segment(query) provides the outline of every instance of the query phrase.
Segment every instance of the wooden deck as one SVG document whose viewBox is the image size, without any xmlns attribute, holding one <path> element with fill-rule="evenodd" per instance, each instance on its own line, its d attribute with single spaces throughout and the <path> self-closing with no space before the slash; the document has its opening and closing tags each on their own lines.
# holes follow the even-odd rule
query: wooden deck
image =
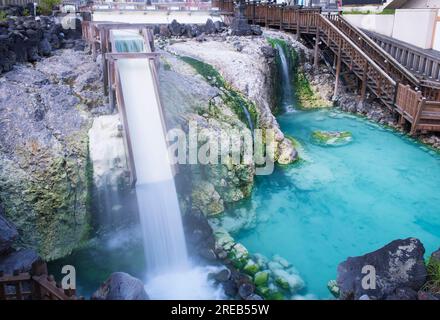
<svg viewBox="0 0 440 320">
<path fill-rule="evenodd" d="M 360 101 L 364 101 L 367 89 L 379 99 L 390 109 L 398 113 L 402 123 L 408 121 L 411 125 L 411 134 L 420 131 L 440 131 L 440 109 L 437 104 L 440 100 L 440 87 L 437 83 L 420 79 L 402 65 L 362 31 L 352 25 L 341 16 L 337 14 L 322 14 L 319 8 L 311 8 L 307 9 L 291 6 L 286 6 L 253 2 L 247 2 L 245 15 L 251 23 L 296 33 L 299 36 L 306 36 L 314 38 L 315 44 L 315 64 L 317 64 L 319 50 L 329 50 L 334 56 L 336 71 L 335 94 L 338 88 L 341 69 L 345 69 L 355 74 L 360 81 Z M 212 7 L 217 7 L 223 13 L 231 14 L 233 6 L 232 0 L 212 0 Z M 411 117 L 406 113 L 411 110 Z M 417 108 L 417 112 L 413 112 L 413 108 Z"/>
</svg>

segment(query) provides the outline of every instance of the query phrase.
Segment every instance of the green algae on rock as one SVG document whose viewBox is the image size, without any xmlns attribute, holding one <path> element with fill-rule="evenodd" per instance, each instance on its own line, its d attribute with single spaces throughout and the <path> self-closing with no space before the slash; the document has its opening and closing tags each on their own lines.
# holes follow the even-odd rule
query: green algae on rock
<svg viewBox="0 0 440 320">
<path fill-rule="evenodd" d="M 313 131 L 312 135 L 312 139 L 315 143 L 328 146 L 337 146 L 344 145 L 352 141 L 352 134 L 348 131 L 324 131 L 316 130 L 318 131 Z"/>
</svg>

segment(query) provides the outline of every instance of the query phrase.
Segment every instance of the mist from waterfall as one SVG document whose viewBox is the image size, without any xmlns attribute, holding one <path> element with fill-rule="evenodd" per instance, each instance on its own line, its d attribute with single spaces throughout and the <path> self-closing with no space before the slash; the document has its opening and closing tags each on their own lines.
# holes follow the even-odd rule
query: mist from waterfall
<svg viewBox="0 0 440 320">
<path fill-rule="evenodd" d="M 162 119 L 154 89 L 153 80 L 148 59 L 121 59 L 117 61 L 124 99 L 126 115 L 132 148 L 137 180 L 136 185 L 136 191 L 139 211 L 143 234 L 148 276 L 153 277 L 159 274 L 184 270 L 188 269 L 188 259 L 179 205 L 172 170 L 169 163 L 167 146 Z M 140 52 L 145 51 L 143 39 L 135 30 L 111 31 L 115 42 L 115 47 L 118 52 Z"/>
<path fill-rule="evenodd" d="M 279 57 L 281 65 L 280 64 L 281 70 L 281 78 L 282 98 L 281 105 L 284 111 L 291 112 L 295 110 L 295 103 L 292 85 L 292 79 L 290 73 L 290 67 L 288 58 L 284 49 L 280 44 L 276 43 L 275 46 L 278 52 Z"/>
<path fill-rule="evenodd" d="M 208 279 L 208 273 L 217 270 L 219 267 L 199 267 L 191 265 L 188 258 L 181 216 L 173 174 L 168 157 L 167 143 L 165 137 L 165 128 L 154 89 L 152 76 L 148 59 L 121 59 L 117 61 L 117 65 L 121 81 L 128 127 L 132 148 L 136 174 L 136 193 L 142 230 L 147 269 L 147 278 L 146 289 L 151 299 L 224 299 L 223 291 L 214 285 L 212 281 Z M 145 52 L 144 40 L 136 30 L 114 30 L 112 32 L 115 47 L 118 52 Z"/>
</svg>

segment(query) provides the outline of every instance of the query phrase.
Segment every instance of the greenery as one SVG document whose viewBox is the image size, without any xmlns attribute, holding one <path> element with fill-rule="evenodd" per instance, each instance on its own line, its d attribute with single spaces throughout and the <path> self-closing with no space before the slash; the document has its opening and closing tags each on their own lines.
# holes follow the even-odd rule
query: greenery
<svg viewBox="0 0 440 320">
<path fill-rule="evenodd" d="M 433 294 L 440 294 L 440 260 L 432 257 L 428 260 L 427 266 L 428 280 L 425 285 L 424 284 L 423 290 L 429 292 Z"/>
<path fill-rule="evenodd" d="M 299 60 L 298 53 L 288 44 L 284 40 L 271 38 L 267 38 L 267 40 L 271 46 L 275 48 L 278 44 L 288 56 L 290 61 L 291 74 L 293 75 L 292 80 L 292 89 L 295 93 L 295 97 L 298 107 L 302 109 L 312 109 L 317 108 L 328 107 L 329 103 L 319 97 L 312 88 L 309 82 L 304 73 L 298 67 Z M 278 97 L 281 98 L 283 93 L 279 91 L 283 89 L 279 86 L 276 88 Z M 281 64 L 281 62 L 278 56 L 276 59 L 277 64 Z M 277 101 L 277 105 L 281 105 L 281 100 Z"/>
<path fill-rule="evenodd" d="M 30 14 L 29 10 L 26 8 L 23 10 L 23 16 L 29 16 Z"/>
<path fill-rule="evenodd" d="M 378 12 L 376 12 L 368 10 L 362 10 L 344 11 L 341 13 L 344 15 L 365 15 L 370 14 L 387 15 L 391 15 L 395 14 L 395 9 L 383 9 L 382 11 Z"/>
<path fill-rule="evenodd" d="M 4 11 L 0 11 L 0 22 L 6 21 L 7 19 L 7 13 Z"/>
<path fill-rule="evenodd" d="M 238 91 L 225 81 L 221 75 L 210 65 L 199 60 L 186 56 L 182 56 L 181 59 L 190 65 L 212 85 L 220 89 L 223 93 L 223 101 L 230 107 L 243 123 L 245 123 L 251 130 L 245 111 L 245 108 L 249 113 L 252 123 L 255 128 L 259 118 L 255 104 L 247 99 Z"/>
<path fill-rule="evenodd" d="M 61 0 L 42 0 L 40 3 L 41 13 L 44 15 L 48 15 L 52 14 L 53 7 L 58 5 L 61 4 Z"/>
</svg>

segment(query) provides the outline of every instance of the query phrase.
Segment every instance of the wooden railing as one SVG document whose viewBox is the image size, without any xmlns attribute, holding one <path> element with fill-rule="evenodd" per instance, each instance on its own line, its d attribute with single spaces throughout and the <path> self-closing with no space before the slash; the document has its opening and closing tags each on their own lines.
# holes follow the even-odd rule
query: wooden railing
<svg viewBox="0 0 440 320">
<path fill-rule="evenodd" d="M 411 128 L 410 133 L 413 134 L 419 131 L 440 131 L 440 101 L 427 101 L 420 91 L 415 91 L 408 85 L 399 84 L 396 100 L 396 110 L 401 114 L 402 118 L 408 120 L 411 124 Z"/>
<path fill-rule="evenodd" d="M 381 47 L 385 51 L 395 58 L 399 63 L 415 74 L 422 78 L 422 80 L 426 80 L 436 82 L 440 82 L 440 55 L 430 54 L 426 51 L 392 38 L 388 37 L 372 32 L 366 31 L 365 33 Z"/>
<path fill-rule="evenodd" d="M 32 268 L 31 272 L 20 272 L 16 270 L 10 275 L 6 275 L 0 270 L 0 300 L 77 300 L 74 290 L 66 290 L 62 289 L 59 283 L 57 283 L 52 275 L 48 275 L 46 265 L 43 263 Z"/>
<path fill-rule="evenodd" d="M 437 125 L 437 105 L 436 101 L 440 101 L 440 86 L 432 81 L 420 80 L 360 30 L 352 25 L 341 16 L 336 14 L 322 14 L 320 8 L 303 8 L 296 6 L 289 6 L 269 4 L 257 2 L 247 2 L 245 14 L 251 23 L 273 28 L 294 32 L 298 35 L 307 34 L 315 38 L 315 64 L 318 58 L 319 43 L 323 42 L 330 51 L 334 53 L 336 70 L 335 89 L 335 95 L 337 92 L 341 67 L 342 63 L 361 80 L 360 101 L 364 101 L 367 88 L 391 110 L 397 110 L 402 115 L 402 119 L 410 121 L 413 127 L 412 132 L 419 130 L 431 130 L 440 131 Z M 221 12 L 231 11 L 232 0 L 213 0 L 213 6 L 218 7 Z M 423 101 L 422 107 L 415 106 L 415 100 Z M 423 106 L 430 105 L 431 112 L 427 112 Z M 415 109 L 420 109 L 420 117 L 416 116 Z M 408 90 L 412 90 L 416 95 L 409 94 Z"/>
</svg>

